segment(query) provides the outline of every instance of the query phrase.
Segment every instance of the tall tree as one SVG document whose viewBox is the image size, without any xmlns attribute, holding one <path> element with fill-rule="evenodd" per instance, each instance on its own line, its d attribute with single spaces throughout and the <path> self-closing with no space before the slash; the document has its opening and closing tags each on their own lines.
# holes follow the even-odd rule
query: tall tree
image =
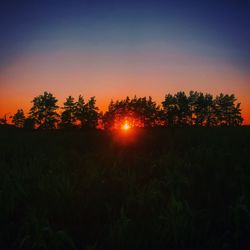
<svg viewBox="0 0 250 250">
<path fill-rule="evenodd" d="M 48 92 L 44 92 L 44 94 L 36 97 L 32 100 L 33 105 L 29 112 L 30 116 L 30 118 L 34 119 L 35 123 L 38 127 L 38 128 L 45 129 L 52 129 L 56 127 L 56 123 L 58 122 L 58 118 L 59 116 L 57 112 L 58 106 L 55 104 L 57 103 L 57 99 L 52 94 Z"/>
<path fill-rule="evenodd" d="M 82 95 L 79 95 L 78 100 L 76 103 L 76 111 L 75 109 L 76 118 L 80 124 L 80 127 L 83 128 L 84 128 L 85 123 L 86 119 L 85 117 L 86 115 L 86 108 L 84 99 Z"/>
<path fill-rule="evenodd" d="M 215 109 L 217 120 L 217 125 L 224 126 L 237 126 L 242 124 L 243 119 L 241 115 L 240 103 L 235 104 L 236 100 L 237 100 L 233 94 L 231 95 L 225 95 L 221 93 L 218 97 L 217 95 L 216 98 L 214 102 L 215 104 Z"/>
<path fill-rule="evenodd" d="M 240 107 L 241 103 L 236 103 L 238 104 L 234 104 L 234 107 L 232 111 L 232 116 L 230 121 L 230 125 L 233 126 L 241 126 L 243 122 L 243 118 L 241 114 L 241 109 Z"/>
<path fill-rule="evenodd" d="M 163 110 L 163 118 L 165 121 L 166 125 L 172 127 L 177 125 L 178 123 L 178 110 L 177 101 L 176 97 L 170 94 L 168 94 L 165 96 L 165 100 L 162 102 Z"/>
<path fill-rule="evenodd" d="M 60 127 L 65 128 L 71 128 L 75 127 L 76 119 L 76 102 L 75 104 L 74 99 L 72 96 L 68 96 L 70 97 L 66 98 L 66 102 L 64 102 L 64 105 L 63 110 L 64 110 L 61 115 L 61 120 Z"/>
<path fill-rule="evenodd" d="M 200 92 L 195 91 L 190 91 L 189 97 L 189 107 L 191 115 L 191 125 L 200 126 L 210 126 L 214 124 L 214 111 L 213 100 L 213 96 L 209 94 L 204 94 Z"/>
<path fill-rule="evenodd" d="M 85 127 L 88 128 L 92 128 L 92 129 L 97 127 L 98 123 L 99 114 L 98 112 L 99 110 L 97 106 L 96 108 L 96 102 L 95 97 L 91 97 L 89 101 L 85 104 L 85 111 L 86 109 L 85 116 Z"/>
<path fill-rule="evenodd" d="M 186 126 L 190 125 L 190 117 L 189 102 L 188 98 L 185 93 L 186 92 L 177 92 L 175 95 L 175 97 L 177 101 L 177 112 L 178 126 Z"/>
<path fill-rule="evenodd" d="M 25 127 L 24 126 L 25 120 L 25 116 L 23 110 L 24 109 L 18 109 L 17 111 L 12 118 L 12 121 L 16 127 L 21 128 Z"/>
<path fill-rule="evenodd" d="M 216 119 L 215 105 L 213 97 L 211 94 L 206 94 L 204 95 L 205 109 L 204 111 L 205 115 L 205 126 L 209 127 L 216 126 L 216 122 L 217 118 Z"/>
<path fill-rule="evenodd" d="M 98 123 L 99 115 L 98 110 L 99 110 L 97 106 L 96 108 L 96 102 L 95 97 L 91 97 L 87 103 L 85 103 L 83 96 L 80 95 L 76 104 L 76 117 L 77 119 L 80 123 L 80 127 L 83 128 L 96 128 L 96 127 Z"/>
</svg>

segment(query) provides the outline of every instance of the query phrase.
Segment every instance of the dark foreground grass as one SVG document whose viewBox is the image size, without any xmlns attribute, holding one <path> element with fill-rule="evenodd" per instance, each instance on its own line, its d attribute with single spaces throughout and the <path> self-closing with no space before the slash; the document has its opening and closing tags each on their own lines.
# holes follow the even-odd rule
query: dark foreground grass
<svg viewBox="0 0 250 250">
<path fill-rule="evenodd" d="M 0 130 L 0 249 L 122 249 L 233 249 L 250 249 L 250 128 L 243 128 L 183 129 L 173 129 L 132 131 L 126 134 L 111 134 L 102 131 L 68 132 L 59 131 L 49 132 L 4 130 Z"/>
</svg>

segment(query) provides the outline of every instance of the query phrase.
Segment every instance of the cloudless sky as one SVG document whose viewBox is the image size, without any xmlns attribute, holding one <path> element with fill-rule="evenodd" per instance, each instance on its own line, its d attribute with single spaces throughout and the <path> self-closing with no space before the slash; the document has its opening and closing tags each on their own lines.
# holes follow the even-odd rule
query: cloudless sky
<svg viewBox="0 0 250 250">
<path fill-rule="evenodd" d="M 13 113 L 18 108 L 24 108 L 26 113 L 30 107 L 32 98 L 46 90 L 52 92 L 62 103 L 67 96 L 82 94 L 86 97 L 95 96 L 101 109 L 105 109 L 111 98 L 115 99 L 136 95 L 141 96 L 150 95 L 159 103 L 164 99 L 164 95 L 170 92 L 196 90 L 211 93 L 215 95 L 221 93 L 235 93 L 242 105 L 245 121 L 250 124 L 250 4 L 249 0 L 241 1 L 167 1 L 129 1 L 73 1 L 58 0 L 28 1 L 7 0 L 0 2 L 0 116 L 6 113 Z"/>
</svg>

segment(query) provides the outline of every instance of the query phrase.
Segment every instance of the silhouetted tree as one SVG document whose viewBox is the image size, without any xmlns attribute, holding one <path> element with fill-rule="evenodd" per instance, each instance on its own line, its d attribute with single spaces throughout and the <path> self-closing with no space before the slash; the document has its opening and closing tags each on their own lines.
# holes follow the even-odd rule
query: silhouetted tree
<svg viewBox="0 0 250 250">
<path fill-rule="evenodd" d="M 214 113 L 214 109 L 213 96 L 209 94 L 204 94 L 200 92 L 195 91 L 190 91 L 188 99 L 189 99 L 189 107 L 191 115 L 191 125 L 200 126 L 210 126 L 214 125 L 215 122 L 214 117 L 215 119 Z"/>
<path fill-rule="evenodd" d="M 177 92 L 175 95 L 175 97 L 177 101 L 177 112 L 178 126 L 186 126 L 190 125 L 190 117 L 189 102 L 188 98 L 185 93 L 186 92 Z"/>
<path fill-rule="evenodd" d="M 236 99 L 234 95 L 227 95 L 221 94 L 214 99 L 211 94 L 204 94 L 200 92 L 195 91 L 190 91 L 189 96 L 188 96 L 183 92 L 177 92 L 174 96 L 170 94 L 165 96 L 165 100 L 166 101 L 162 102 L 163 108 L 163 117 L 167 126 L 185 126 L 189 125 L 202 126 L 236 126 L 241 125 L 243 120 L 241 114 L 240 103 L 235 104 Z"/>
<path fill-rule="evenodd" d="M 59 116 L 56 111 L 59 107 L 55 104 L 57 103 L 57 99 L 50 93 L 46 92 L 43 93 L 45 94 L 35 97 L 32 101 L 33 105 L 31 109 L 30 110 L 30 118 L 34 119 L 35 123 L 38 127 L 38 128 L 45 129 L 52 129 L 56 127 L 56 123 L 58 122 L 58 118 Z"/>
<path fill-rule="evenodd" d="M 109 105 L 108 110 L 104 115 L 103 119 L 104 127 L 107 128 L 119 128 L 125 120 L 129 122 L 133 127 L 154 127 L 160 125 L 160 107 L 153 101 L 151 97 L 147 99 L 146 97 L 138 98 L 135 96 L 132 100 L 128 97 L 122 100 L 118 100 L 115 102 L 111 101 Z"/>
<path fill-rule="evenodd" d="M 149 96 L 148 100 L 146 97 L 140 98 L 135 98 L 131 100 L 132 108 L 133 109 L 135 110 L 135 117 L 136 115 L 139 119 L 142 126 L 143 127 L 154 127 L 160 125 L 160 107 L 151 99 L 153 98 Z"/>
<path fill-rule="evenodd" d="M 83 128 L 85 123 L 86 110 L 85 103 L 84 99 L 82 95 L 79 95 L 78 100 L 76 103 L 76 110 L 75 112 L 77 120 L 80 122 L 80 127 Z"/>
<path fill-rule="evenodd" d="M 163 108 L 163 118 L 165 121 L 166 125 L 172 127 L 177 125 L 178 121 L 177 116 L 178 116 L 178 112 L 177 101 L 176 97 L 171 95 L 172 94 L 168 94 L 165 96 L 165 100 L 162 102 Z"/>
<path fill-rule="evenodd" d="M 240 103 L 235 104 L 236 100 L 237 100 L 233 94 L 231 95 L 225 95 L 221 93 L 218 97 L 217 95 L 216 98 L 214 102 L 215 104 L 215 108 L 216 116 L 217 120 L 216 125 L 225 126 L 238 126 L 242 124 L 243 119 L 241 115 Z"/>
<path fill-rule="evenodd" d="M 236 99 L 234 95 L 227 95 L 221 94 L 214 99 L 211 94 L 203 94 L 202 92 L 190 91 L 188 96 L 185 92 L 179 91 L 173 95 L 167 94 L 161 108 L 153 101 L 151 97 L 139 97 L 134 96 L 131 100 L 128 96 L 123 100 L 111 101 L 105 114 L 99 113 L 95 97 L 91 97 L 85 104 L 84 97 L 80 94 L 76 103 L 73 97 L 69 96 L 64 103 L 63 110 L 61 117 L 61 121 L 59 124 L 61 128 L 72 128 L 78 125 L 82 128 L 95 128 L 102 123 L 104 128 L 120 128 L 125 122 L 129 122 L 132 127 L 148 127 L 167 126 L 171 127 L 200 126 L 238 126 L 242 124 L 243 120 L 241 114 L 240 103 L 236 103 Z M 55 128 L 60 116 L 56 112 L 58 108 L 57 104 L 57 99 L 50 93 L 44 91 L 44 94 L 36 97 L 32 100 L 33 105 L 29 113 L 30 115 L 26 120 L 22 109 L 19 109 L 13 117 L 12 121 L 17 127 L 50 129 Z M 6 124 L 7 120 L 5 115 L 5 119 L 0 119 L 0 124 Z"/>
<path fill-rule="evenodd" d="M 86 109 L 85 118 L 85 127 L 88 128 L 96 128 L 97 124 L 98 124 L 98 120 L 99 116 L 98 111 L 99 110 L 97 106 L 96 108 L 96 102 L 95 97 L 91 97 L 89 101 L 85 104 L 85 111 Z"/>
<path fill-rule="evenodd" d="M 171 94 L 165 95 L 165 99 L 162 103 L 164 116 L 166 120 L 166 124 L 169 126 L 186 126 L 191 124 L 191 114 L 189 104 L 189 99 L 186 95 L 185 92 L 177 92 L 173 97 Z"/>
<path fill-rule="evenodd" d="M 24 113 L 22 109 L 18 109 L 17 111 L 12 118 L 12 121 L 16 127 L 21 128 L 23 128 L 24 127 L 25 117 Z"/>
<path fill-rule="evenodd" d="M 73 97 L 69 96 L 64 103 L 64 107 L 63 108 L 64 110 L 61 115 L 61 120 L 60 127 L 65 128 L 72 128 L 76 126 L 75 124 L 76 122 L 77 117 L 76 116 L 76 104 Z"/>
<path fill-rule="evenodd" d="M 89 101 L 86 104 L 82 96 L 80 95 L 76 104 L 76 112 L 75 112 L 77 120 L 80 122 L 80 127 L 83 128 L 96 128 L 96 127 L 98 123 L 99 114 L 98 113 L 98 107 L 96 107 L 96 102 L 95 97 L 91 97 Z"/>
<path fill-rule="evenodd" d="M 236 103 L 238 104 L 234 104 L 234 107 L 232 111 L 232 115 L 230 119 L 230 125 L 235 126 L 241 126 L 243 122 L 243 118 L 241 114 L 241 109 L 240 107 L 241 103 Z"/>
</svg>

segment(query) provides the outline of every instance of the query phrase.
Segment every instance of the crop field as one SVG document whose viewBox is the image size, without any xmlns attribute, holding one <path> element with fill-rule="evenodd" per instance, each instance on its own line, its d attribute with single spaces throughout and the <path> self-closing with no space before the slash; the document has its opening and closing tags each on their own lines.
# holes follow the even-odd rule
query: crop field
<svg viewBox="0 0 250 250">
<path fill-rule="evenodd" d="M 127 132 L 112 132 L 93 130 L 77 131 L 27 131 L 15 129 L 0 129 L 0 249 L 86 249 L 90 250 L 113 249 L 117 250 L 172 249 L 250 249 L 250 127 L 226 128 L 214 128 L 191 128 L 139 129 Z"/>
</svg>

